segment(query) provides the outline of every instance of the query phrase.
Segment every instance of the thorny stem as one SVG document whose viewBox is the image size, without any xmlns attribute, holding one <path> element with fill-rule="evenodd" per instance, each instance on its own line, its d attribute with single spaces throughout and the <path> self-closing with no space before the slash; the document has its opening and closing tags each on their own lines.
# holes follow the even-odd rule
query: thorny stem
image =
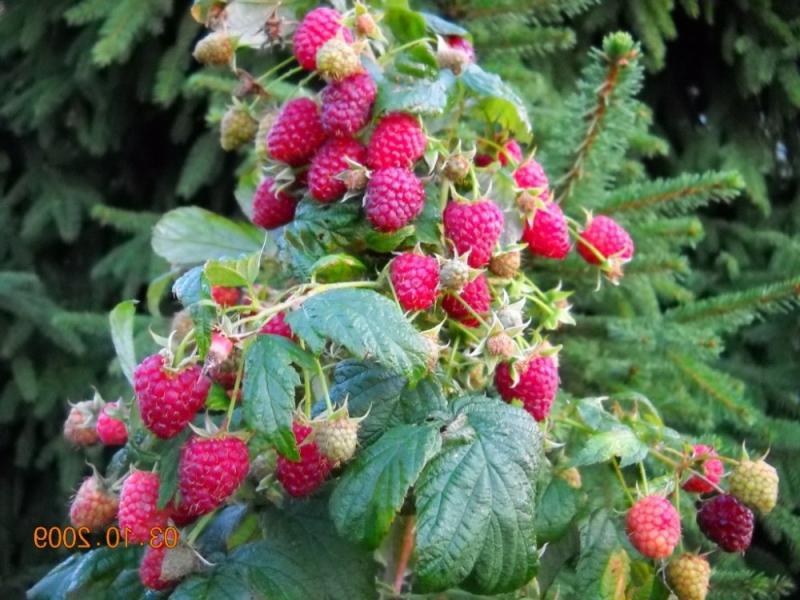
<svg viewBox="0 0 800 600">
<path fill-rule="evenodd" d="M 724 490 L 715 483 L 711 481 L 702 473 L 668 457 L 660 452 L 653 448 L 649 448 L 649 453 L 655 458 L 676 470 L 684 470 L 696 476 L 713 487 L 718 493 L 724 493 Z"/>
<path fill-rule="evenodd" d="M 278 77 L 270 81 L 264 85 L 265 91 L 272 84 L 274 84 L 284 80 L 294 75 L 303 71 L 303 67 L 298 66 L 294 68 L 287 71 Z"/>
<path fill-rule="evenodd" d="M 413 514 L 406 518 L 398 557 L 396 567 L 393 585 L 394 594 L 398 595 L 401 593 L 407 567 L 413 550 L 415 538 L 415 518 Z"/>
</svg>

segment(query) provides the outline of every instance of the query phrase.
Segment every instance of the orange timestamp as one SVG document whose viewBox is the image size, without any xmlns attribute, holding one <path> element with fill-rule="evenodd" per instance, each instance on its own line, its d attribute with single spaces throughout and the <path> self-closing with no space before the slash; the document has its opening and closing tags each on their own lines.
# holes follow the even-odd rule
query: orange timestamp
<svg viewBox="0 0 800 600">
<path fill-rule="evenodd" d="M 130 541 L 131 530 L 127 527 L 121 529 L 115 526 L 108 527 L 104 532 L 93 534 L 91 529 L 87 527 L 38 526 L 33 531 L 33 545 L 38 549 L 53 549 L 57 548 L 76 549 L 87 549 L 100 547 L 115 548 L 142 547 L 146 545 L 156 549 L 161 548 L 173 549 L 179 544 L 180 531 L 175 527 L 155 527 L 150 529 L 149 541 L 138 543 Z"/>
</svg>

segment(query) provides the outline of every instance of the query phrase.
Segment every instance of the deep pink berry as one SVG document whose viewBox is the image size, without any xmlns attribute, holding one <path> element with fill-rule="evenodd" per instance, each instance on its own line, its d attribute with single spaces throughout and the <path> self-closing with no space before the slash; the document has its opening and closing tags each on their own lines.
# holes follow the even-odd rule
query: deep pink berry
<svg viewBox="0 0 800 600">
<path fill-rule="evenodd" d="M 326 137 L 320 118 L 319 108 L 315 102 L 309 98 L 301 97 L 286 102 L 269 131 L 267 138 L 267 147 L 269 155 L 272 159 L 283 162 L 295 167 L 304 165 L 309 161 L 322 144 Z"/>
<path fill-rule="evenodd" d="M 406 252 L 393 259 L 390 268 L 390 276 L 398 301 L 404 310 L 426 310 L 434 304 L 438 292 L 439 278 L 439 269 L 438 262 L 435 258 L 421 255 L 410 252 Z"/>
<path fill-rule="evenodd" d="M 321 486 L 332 469 L 332 463 L 320 452 L 316 443 L 312 441 L 304 442 L 308 435 L 313 431 L 311 427 L 294 422 L 293 427 L 293 432 L 299 448 L 300 458 L 299 462 L 294 462 L 282 456 L 277 458 L 276 477 L 289 495 L 296 497 L 301 497 L 310 495 Z"/>
<path fill-rule="evenodd" d="M 465 285 L 457 297 L 451 294 L 445 295 L 442 301 L 442 307 L 450 317 L 469 327 L 478 327 L 480 322 L 464 304 L 465 302 L 477 315 L 484 316 L 489 312 L 491 307 L 491 296 L 486 275 L 482 273 Z"/>
<path fill-rule="evenodd" d="M 167 509 L 158 510 L 157 505 L 160 482 L 159 475 L 153 472 L 143 471 L 133 471 L 124 482 L 120 495 L 118 511 L 118 519 L 120 530 L 125 531 L 129 543 L 149 543 L 151 535 L 151 529 L 158 527 L 162 528 L 166 525 L 169 514 Z"/>
<path fill-rule="evenodd" d="M 237 305 L 241 298 L 241 290 L 236 287 L 212 286 L 211 293 L 212 298 L 220 307 L 225 308 Z"/>
<path fill-rule="evenodd" d="M 449 46 L 464 53 L 468 63 L 474 63 L 476 59 L 474 48 L 470 41 L 460 36 L 454 35 L 446 36 L 446 41 Z"/>
<path fill-rule="evenodd" d="M 754 525 L 754 516 L 751 510 L 732 495 L 725 494 L 714 497 L 704 503 L 698 511 L 696 518 L 699 527 L 706 537 L 717 544 L 726 552 L 744 552 L 751 544 Z"/>
<path fill-rule="evenodd" d="M 629 261 L 634 256 L 634 243 L 626 230 L 609 217 L 603 216 L 598 216 L 593 218 L 586 229 L 582 232 L 577 247 L 579 253 L 589 264 L 600 264 L 602 261 L 584 241 L 593 246 L 603 258 L 616 260 L 622 263 Z"/>
<path fill-rule="evenodd" d="M 276 189 L 276 181 L 271 177 L 265 177 L 256 190 L 253 200 L 252 211 L 253 215 L 252 219 L 253 223 L 266 229 L 273 229 L 285 225 L 293 220 L 298 200 L 285 191 Z"/>
<path fill-rule="evenodd" d="M 512 367 L 507 363 L 499 364 L 495 372 L 495 384 L 501 397 L 507 402 L 518 400 L 522 402 L 524 409 L 538 421 L 545 419 L 549 414 L 558 390 L 559 382 L 558 364 L 554 356 L 544 356 L 540 355 L 529 358 L 521 365 L 517 365 L 519 377 L 515 386 L 512 374 Z"/>
<path fill-rule="evenodd" d="M 352 136 L 362 129 L 370 120 L 372 108 L 377 92 L 377 86 L 370 76 L 365 73 L 353 75 L 338 82 L 331 82 L 323 89 L 322 94 L 321 122 L 326 133 L 331 136 Z"/>
<path fill-rule="evenodd" d="M 424 206 L 425 194 L 423 184 L 412 172 L 402 168 L 386 168 L 374 171 L 367 185 L 365 199 L 365 208 L 366 216 L 377 230 L 385 232 L 392 232 L 405 226 L 418 216 Z"/>
<path fill-rule="evenodd" d="M 279 312 L 272 317 L 260 328 L 260 333 L 282 336 L 293 340 L 294 335 L 291 328 L 285 320 L 285 312 Z"/>
<path fill-rule="evenodd" d="M 509 163 L 514 164 L 519 163 L 522 159 L 522 150 L 518 143 L 513 139 L 506 142 L 498 153 L 498 158 L 502 166 L 508 165 Z"/>
<path fill-rule="evenodd" d="M 628 511 L 626 522 L 626 528 L 628 536 L 633 546 L 644 556 L 653 559 L 663 559 L 669 557 L 680 540 L 681 534 L 680 516 L 674 506 L 665 497 L 657 495 L 651 495 L 638 500 Z"/>
<path fill-rule="evenodd" d="M 346 185 L 338 176 L 352 167 L 346 159 L 349 159 L 363 165 L 366 157 L 366 149 L 357 140 L 347 137 L 333 138 L 324 143 L 312 159 L 310 168 L 308 172 L 308 184 L 311 196 L 320 202 L 327 203 L 341 198 L 346 192 Z"/>
<path fill-rule="evenodd" d="M 369 141 L 367 151 L 367 165 L 372 169 L 380 169 L 392 167 L 401 167 L 409 169 L 423 156 L 427 143 L 427 139 L 419 123 L 418 118 L 406 113 L 393 113 L 383 117 L 376 127 Z"/>
<path fill-rule="evenodd" d="M 547 258 L 562 260 L 568 255 L 571 247 L 571 242 L 567 222 L 559 205 L 554 202 L 548 202 L 535 210 L 531 219 L 524 222 L 522 238 L 528 245 L 531 252 L 535 255 Z"/>
<path fill-rule="evenodd" d="M 463 254 L 469 251 L 468 264 L 474 268 L 480 268 L 485 266 L 489 263 L 493 251 L 503 231 L 504 219 L 502 211 L 489 198 L 473 203 L 466 203 L 451 201 L 447 206 L 443 214 L 444 232 L 446 238 L 450 240 L 459 254 Z"/>
<path fill-rule="evenodd" d="M 134 386 L 142 419 L 147 428 L 161 438 L 170 438 L 178 434 L 204 405 L 211 381 L 202 374 L 200 367 L 193 365 L 176 372 L 165 369 L 164 358 L 157 354 L 145 358 L 137 367 L 134 374 Z"/>
<path fill-rule="evenodd" d="M 713 492 L 715 485 L 719 483 L 724 473 L 724 467 L 722 461 L 717 458 L 717 454 L 713 447 L 701 444 L 697 444 L 693 446 L 691 458 L 701 465 L 695 469 L 703 473 L 705 480 L 697 475 L 691 475 L 683 485 L 683 489 L 689 492 L 703 494 Z"/>
<path fill-rule="evenodd" d="M 544 200 L 548 200 L 549 190 L 549 180 L 541 165 L 535 160 L 531 158 L 524 162 L 514 171 L 513 176 L 518 187 L 525 189 L 536 189 L 541 190 L 539 196 Z"/>
<path fill-rule="evenodd" d="M 345 41 L 352 42 L 352 35 L 349 30 L 342 25 L 342 17 L 337 11 L 331 8 L 320 7 L 314 9 L 307 13 L 295 32 L 293 40 L 293 52 L 299 64 L 306 70 L 314 70 L 316 66 L 316 59 L 317 51 L 330 39 L 341 33 Z"/>
<path fill-rule="evenodd" d="M 125 422 L 120 419 L 110 415 L 108 411 L 113 411 L 118 410 L 118 402 L 113 402 L 104 405 L 98 417 L 96 427 L 98 436 L 100 440 L 104 445 L 111 446 L 123 445 L 127 442 L 128 434 Z"/>
</svg>

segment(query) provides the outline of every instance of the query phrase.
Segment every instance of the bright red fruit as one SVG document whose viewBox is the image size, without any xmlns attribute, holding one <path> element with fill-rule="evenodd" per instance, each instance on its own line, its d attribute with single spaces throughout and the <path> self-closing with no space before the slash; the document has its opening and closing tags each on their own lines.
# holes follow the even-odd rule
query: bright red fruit
<svg viewBox="0 0 800 600">
<path fill-rule="evenodd" d="M 491 307 L 491 295 L 485 274 L 482 273 L 465 285 L 463 289 L 457 297 L 451 294 L 445 295 L 442 301 L 442 306 L 449 316 L 470 327 L 477 327 L 480 323 L 476 317 L 464 306 L 465 302 L 476 313 L 482 316 L 487 314 Z"/>
<path fill-rule="evenodd" d="M 424 204 L 425 194 L 422 182 L 411 172 L 402 168 L 383 168 L 373 173 L 367 185 L 365 199 L 365 208 L 366 216 L 377 230 L 385 232 L 392 232 L 403 227 L 412 221 L 422 210 Z"/>
<path fill-rule="evenodd" d="M 308 172 L 308 184 L 311 196 L 321 202 L 327 203 L 341 198 L 346 192 L 346 183 L 337 177 L 351 167 L 347 159 L 363 164 L 366 157 L 366 149 L 356 139 L 344 137 L 331 139 L 324 143 L 312 159 L 310 168 Z"/>
<path fill-rule="evenodd" d="M 127 441 L 128 435 L 126 426 L 124 421 L 115 417 L 109 415 L 109 410 L 113 412 L 118 409 L 118 402 L 114 402 L 104 405 L 98 417 L 96 426 L 97 434 L 100 440 L 104 445 L 111 446 L 124 445 Z"/>
<path fill-rule="evenodd" d="M 276 335 L 282 336 L 293 340 L 293 333 L 291 328 L 285 320 L 285 312 L 279 312 L 272 317 L 260 328 L 260 333 Z"/>
<path fill-rule="evenodd" d="M 236 287 L 212 286 L 211 291 L 211 295 L 216 304 L 223 308 L 237 305 L 241 298 L 241 290 Z"/>
<path fill-rule="evenodd" d="M 522 402 L 525 410 L 529 413 L 538 421 L 545 419 L 549 414 L 559 386 L 559 377 L 557 360 L 552 356 L 533 356 L 520 366 L 519 379 L 514 386 L 510 364 L 504 363 L 499 364 L 495 373 L 495 384 L 502 398 L 507 402 L 511 402 L 516 399 Z"/>
<path fill-rule="evenodd" d="M 541 190 L 540 197 L 544 200 L 548 200 L 548 194 L 549 180 L 541 165 L 535 160 L 531 158 L 523 163 L 514 171 L 513 176 L 518 187 L 525 189 L 537 189 Z"/>
<path fill-rule="evenodd" d="M 136 369 L 134 376 L 134 386 L 142 419 L 147 428 L 161 438 L 170 438 L 178 434 L 204 405 L 211 381 L 201 373 L 201 369 L 195 365 L 187 367 L 175 373 L 164 368 L 164 357 L 157 354 L 145 358 Z"/>
<path fill-rule="evenodd" d="M 626 230 L 609 217 L 603 216 L 597 216 L 592 219 L 588 226 L 581 234 L 577 248 L 580 255 L 590 264 L 600 264 L 602 261 L 584 241 L 593 246 L 603 258 L 608 259 L 612 258 L 622 263 L 629 261 L 634 256 L 634 243 Z"/>
<path fill-rule="evenodd" d="M 121 530 L 127 529 L 127 538 L 130 543 L 149 543 L 152 529 L 157 527 L 164 528 L 170 512 L 166 509 L 158 510 L 157 505 L 160 482 L 158 473 L 142 471 L 133 471 L 125 481 L 121 491 L 118 512 L 118 522 Z"/>
<path fill-rule="evenodd" d="M 276 189 L 275 180 L 271 177 L 266 177 L 259 185 L 254 195 L 252 208 L 253 214 L 252 220 L 254 224 L 267 229 L 273 229 L 293 221 L 298 200 L 285 191 Z"/>
<path fill-rule="evenodd" d="M 536 209 L 531 220 L 525 220 L 522 237 L 533 254 L 547 258 L 562 260 L 568 255 L 571 247 L 570 237 L 567 222 L 559 205 L 553 202 L 548 202 Z"/>
<path fill-rule="evenodd" d="M 294 497 L 301 497 L 310 495 L 321 486 L 332 469 L 332 463 L 320 452 L 316 442 L 303 443 L 307 436 L 312 432 L 312 428 L 295 422 L 293 426 L 293 432 L 300 451 L 300 459 L 297 463 L 279 455 L 277 461 L 276 476 L 288 494 Z"/>
<path fill-rule="evenodd" d="M 712 492 L 715 488 L 714 485 L 719 483 L 724 473 L 724 467 L 722 461 L 717 458 L 717 454 L 713 447 L 701 444 L 695 444 L 692 450 L 692 459 L 698 461 L 702 461 L 702 465 L 699 469 L 703 474 L 705 479 L 695 475 L 690 476 L 683 485 L 683 489 L 688 492 L 704 494 Z"/>
<path fill-rule="evenodd" d="M 293 40 L 293 52 L 300 65 L 307 70 L 314 70 L 316 66 L 316 59 L 317 51 L 330 39 L 341 33 L 345 41 L 352 42 L 352 33 L 341 24 L 342 17 L 337 11 L 330 8 L 320 7 L 314 9 L 307 13 L 295 32 Z"/>
<path fill-rule="evenodd" d="M 416 117 L 406 113 L 393 113 L 383 117 L 376 127 L 369 141 L 367 151 L 367 165 L 372 169 L 382 169 L 392 167 L 410 168 L 423 156 L 427 143 L 427 139 Z"/>
<path fill-rule="evenodd" d="M 500 238 L 503 229 L 504 219 L 502 211 L 489 198 L 476 202 L 470 203 L 451 201 L 447 206 L 443 215 L 444 233 L 446 238 L 452 242 L 458 254 L 464 254 L 469 251 L 468 264 L 474 268 L 480 268 L 485 266 L 489 263 L 493 251 Z"/>
<path fill-rule="evenodd" d="M 468 63 L 474 63 L 476 59 L 475 51 L 471 43 L 465 38 L 455 35 L 446 36 L 446 41 L 449 46 L 464 53 Z"/>
<path fill-rule="evenodd" d="M 751 510 L 732 495 L 725 494 L 714 497 L 704 503 L 698 511 L 696 517 L 699 528 L 710 540 L 716 543 L 726 552 L 744 552 L 751 544 L 754 525 L 754 516 Z"/>
<path fill-rule="evenodd" d="M 498 157 L 501 165 L 505 166 L 510 163 L 515 164 L 522 160 L 522 150 L 518 143 L 512 139 L 505 143 L 502 150 L 498 152 Z"/>
<path fill-rule="evenodd" d="M 628 512 L 626 522 L 627 534 L 633 546 L 644 556 L 653 559 L 664 559 L 671 555 L 681 536 L 681 528 L 680 517 L 676 509 L 664 496 L 652 495 L 641 499 L 634 504 Z"/>
<path fill-rule="evenodd" d="M 278 115 L 267 136 L 267 149 L 270 157 L 274 159 L 296 167 L 306 164 L 322 144 L 326 137 L 320 118 L 319 108 L 315 102 L 309 98 L 301 97 L 286 102 Z"/>
<path fill-rule="evenodd" d="M 372 108 L 377 92 L 377 86 L 370 76 L 365 73 L 353 75 L 339 82 L 331 82 L 322 90 L 322 99 L 321 122 L 326 133 L 331 136 L 352 136 L 364 127 L 370 120 Z"/>
<path fill-rule="evenodd" d="M 404 310 L 424 310 L 430 308 L 435 302 L 438 290 L 439 280 L 439 269 L 438 262 L 435 258 L 407 252 L 393 258 L 390 269 L 390 276 L 398 301 Z"/>
</svg>

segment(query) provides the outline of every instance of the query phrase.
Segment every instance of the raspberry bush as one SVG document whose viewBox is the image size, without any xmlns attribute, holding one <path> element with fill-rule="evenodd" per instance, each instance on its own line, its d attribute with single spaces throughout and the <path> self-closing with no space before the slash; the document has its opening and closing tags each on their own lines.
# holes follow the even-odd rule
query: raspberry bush
<svg viewBox="0 0 800 600">
<path fill-rule="evenodd" d="M 234 71 L 242 83 L 220 123 L 223 149 L 248 148 L 240 204 L 252 223 L 234 221 L 194 207 L 166 213 L 153 230 L 153 247 L 173 268 L 147 291 L 153 307 L 169 284 L 182 308 L 169 331 L 153 332 L 157 352 L 139 355 L 133 341 L 135 303 L 122 302 L 109 317 L 120 368 L 132 385 L 129 396 L 105 405 L 99 397 L 70 408 L 63 433 L 77 446 L 121 444 L 101 479 L 96 473 L 82 482 L 70 514 L 97 530 L 115 517 L 134 543 L 150 543 L 153 528 L 178 527 L 178 547 L 99 548 L 67 559 L 30 590 L 32 599 L 108 591 L 134 598 L 154 589 L 176 598 L 277 597 L 293 599 L 490 596 L 536 598 L 704 598 L 709 587 L 707 561 L 680 548 L 743 553 L 750 544 L 755 516 L 747 504 L 766 514 L 776 505 L 778 474 L 762 460 L 739 459 L 667 427 L 656 405 L 641 394 L 607 389 L 608 397 L 582 397 L 559 390 L 562 342 L 576 323 L 569 303 L 576 299 L 627 285 L 625 271 L 648 240 L 631 235 L 624 222 L 562 202 L 572 188 L 592 184 L 577 164 L 555 180 L 537 160 L 530 115 L 512 87 L 479 66 L 465 29 L 400 3 L 298 9 L 248 2 L 196 2 L 191 14 L 214 30 L 195 47 L 195 59 Z M 593 60 L 613 67 L 615 82 L 635 88 L 640 51 L 629 35 L 608 35 Z M 258 73 L 258 56 L 285 51 L 287 58 Z"/>
</svg>

